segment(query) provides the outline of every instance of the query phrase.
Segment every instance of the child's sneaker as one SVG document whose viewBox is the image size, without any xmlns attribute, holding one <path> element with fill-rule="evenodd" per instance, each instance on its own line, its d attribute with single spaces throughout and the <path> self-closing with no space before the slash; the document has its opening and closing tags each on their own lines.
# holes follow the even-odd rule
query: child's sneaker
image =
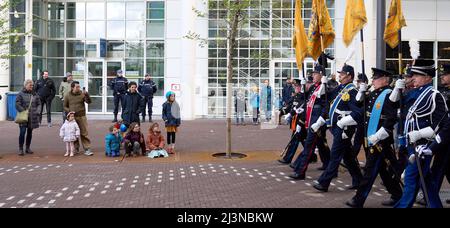
<svg viewBox="0 0 450 228">
<path fill-rule="evenodd" d="M 74 157 L 74 153 L 72 151 L 69 156 L 72 157 Z"/>
<path fill-rule="evenodd" d="M 69 152 L 66 152 L 64 155 L 64 157 L 68 157 L 69 156 Z"/>
</svg>

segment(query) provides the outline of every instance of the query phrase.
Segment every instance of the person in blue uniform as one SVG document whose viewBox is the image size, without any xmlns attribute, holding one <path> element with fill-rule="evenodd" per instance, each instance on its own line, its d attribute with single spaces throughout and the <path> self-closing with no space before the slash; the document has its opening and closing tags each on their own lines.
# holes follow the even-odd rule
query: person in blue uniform
<svg viewBox="0 0 450 228">
<path fill-rule="evenodd" d="M 327 79 L 323 76 L 325 73 L 325 68 L 317 63 L 312 73 L 313 79 L 313 84 L 305 95 L 308 98 L 307 101 L 305 113 L 305 127 L 307 131 L 306 139 L 304 145 L 304 149 L 298 157 L 294 164 L 294 173 L 288 177 L 298 180 L 304 180 L 307 169 L 317 146 L 324 168 L 328 166 L 330 152 L 325 140 L 326 134 L 327 102 L 325 94 Z"/>
<path fill-rule="evenodd" d="M 409 208 L 413 206 L 420 186 L 426 198 L 431 199 L 427 204 L 431 207 L 441 207 L 441 202 L 436 201 L 437 196 L 433 196 L 434 191 L 425 191 L 421 183 L 420 174 L 417 163 L 420 162 L 424 178 L 429 174 L 431 161 L 431 156 L 426 156 L 415 158 L 415 154 L 416 150 L 425 146 L 435 137 L 436 133 L 442 124 L 442 121 L 448 118 L 445 100 L 441 93 L 433 88 L 433 78 L 435 74 L 434 60 L 424 60 L 418 59 L 411 68 L 411 72 L 413 76 L 415 90 L 411 96 L 414 102 L 408 109 L 408 113 L 405 120 L 404 126 L 404 133 L 406 136 L 406 143 L 410 162 L 406 167 L 404 180 L 405 184 L 401 199 L 395 204 L 394 208 Z M 391 101 L 396 101 L 400 99 L 400 89 L 404 89 L 404 84 L 397 83 L 390 97 Z M 431 189 L 425 184 L 427 190 Z"/>
<path fill-rule="evenodd" d="M 363 110 L 356 100 L 357 91 L 354 84 L 352 83 L 354 79 L 354 68 L 349 65 L 344 65 L 342 71 L 338 72 L 341 84 L 328 96 L 333 101 L 329 113 L 330 123 L 333 136 L 333 144 L 331 150 L 330 160 L 327 167 L 318 180 L 318 183 L 313 186 L 316 189 L 323 192 L 327 192 L 332 179 L 337 175 L 339 166 L 343 159 L 348 170 L 352 177 L 352 185 L 349 189 L 356 189 L 359 185 L 362 178 L 362 174 L 357 160 L 353 153 L 351 140 L 355 132 L 357 123 L 362 121 Z"/>
<path fill-rule="evenodd" d="M 419 156 L 434 156 L 434 160 L 433 164 L 431 168 L 431 173 L 426 180 L 430 197 L 430 202 L 436 202 L 435 207 L 443 207 L 439 203 L 440 201 L 439 194 L 445 175 L 447 178 L 447 180 L 450 184 L 450 118 L 447 119 L 441 123 L 443 127 L 439 131 L 434 141 L 430 145 L 429 147 L 425 146 L 418 148 Z M 447 109 L 450 104 L 449 98 L 450 84 L 450 65 L 443 65 L 440 70 L 442 71 L 440 76 L 442 88 L 440 88 L 440 91 L 446 100 Z M 450 201 L 448 198 L 446 202 L 448 205 Z"/>
<path fill-rule="evenodd" d="M 397 109 L 398 104 L 389 100 L 389 96 L 392 90 L 389 86 L 392 81 L 392 74 L 386 71 L 372 67 L 373 74 L 372 81 L 372 85 L 374 89 L 366 98 L 360 98 L 361 90 L 357 97 L 360 99 L 366 99 L 366 116 L 364 125 L 368 127 L 364 135 L 368 140 L 368 145 L 369 151 L 366 156 L 366 162 L 364 176 L 357 189 L 356 195 L 351 200 L 346 202 L 349 207 L 362 208 L 378 175 L 379 174 L 387 190 L 391 195 L 390 200 L 381 203 L 386 206 L 393 206 L 400 198 L 402 194 L 402 190 L 400 182 L 400 176 L 395 169 L 397 166 L 397 160 L 393 146 L 394 140 L 393 135 L 394 129 L 397 119 Z"/>
<path fill-rule="evenodd" d="M 359 105 L 363 107 L 364 103 L 364 99 L 368 94 L 367 90 L 368 90 L 367 82 L 368 83 L 367 77 L 365 74 L 359 73 L 357 79 L 357 83 L 358 93 L 357 97 L 361 96 L 361 99 L 356 99 L 359 103 Z M 357 127 L 354 138 L 353 152 L 355 157 L 357 157 L 361 149 L 361 148 L 364 144 L 364 137 L 365 133 L 364 130 L 365 128 L 363 124 L 358 124 Z"/>
<path fill-rule="evenodd" d="M 306 82 L 305 80 L 297 80 L 296 78 L 294 85 L 294 90 L 295 94 L 292 100 L 288 105 L 286 109 L 289 113 L 285 117 L 286 122 L 290 123 L 290 129 L 292 132 L 291 139 L 287 146 L 283 155 L 283 157 L 277 161 L 283 164 L 291 164 L 291 163 L 300 143 L 304 146 L 304 141 L 306 137 L 306 130 L 304 126 L 304 122 L 305 118 L 304 110 L 305 102 L 304 95 L 301 91 L 301 86 L 305 86 Z"/>
<path fill-rule="evenodd" d="M 114 108 L 113 115 L 114 113 L 114 118 L 112 122 L 115 123 L 117 122 L 117 117 L 119 109 L 119 101 L 123 107 L 124 97 L 128 89 L 128 81 L 123 75 L 123 71 L 118 69 L 117 73 L 117 77 L 113 79 L 112 80 L 110 86 L 111 90 L 113 90 L 114 102 Z"/>
<path fill-rule="evenodd" d="M 151 79 L 151 75 L 147 73 L 144 80 L 139 84 L 138 91 L 144 98 L 145 103 L 147 106 L 148 110 L 149 122 L 152 122 L 153 104 L 153 97 L 156 92 L 157 92 L 157 88 L 156 83 L 152 80 Z M 142 122 L 145 122 L 146 113 L 145 106 L 142 112 Z"/>
</svg>

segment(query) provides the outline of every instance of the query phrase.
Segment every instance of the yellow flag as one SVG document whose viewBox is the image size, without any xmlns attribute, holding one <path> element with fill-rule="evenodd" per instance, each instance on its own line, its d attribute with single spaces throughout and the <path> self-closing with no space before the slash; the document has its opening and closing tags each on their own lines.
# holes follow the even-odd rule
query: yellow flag
<svg viewBox="0 0 450 228">
<path fill-rule="evenodd" d="M 308 52 L 311 57 L 315 60 L 317 60 L 321 54 L 323 50 L 329 46 L 334 42 L 335 34 L 327 7 L 324 0 L 313 0 L 312 9 L 312 13 L 311 20 L 308 33 Z M 322 47 L 321 42 L 324 42 Z"/>
<path fill-rule="evenodd" d="M 392 0 L 391 3 L 389 13 L 387 20 L 385 29 L 384 38 L 385 42 L 392 48 L 393 48 L 397 47 L 400 42 L 399 40 L 399 36 L 398 32 L 402 29 L 401 28 L 406 26 L 406 21 L 403 15 L 402 10 L 401 0 Z"/>
<path fill-rule="evenodd" d="M 344 21 L 343 40 L 346 46 L 349 46 L 352 42 L 355 35 L 364 27 L 367 22 L 366 12 L 365 7 L 364 0 L 347 0 L 346 13 Z"/>
<path fill-rule="evenodd" d="M 302 1 L 300 0 L 296 0 L 295 5 L 295 19 L 294 26 L 293 47 L 295 48 L 295 52 L 297 64 L 298 69 L 301 70 L 303 63 L 304 60 L 307 55 L 308 51 L 307 50 L 307 39 L 303 21 L 301 7 L 302 9 Z"/>
</svg>

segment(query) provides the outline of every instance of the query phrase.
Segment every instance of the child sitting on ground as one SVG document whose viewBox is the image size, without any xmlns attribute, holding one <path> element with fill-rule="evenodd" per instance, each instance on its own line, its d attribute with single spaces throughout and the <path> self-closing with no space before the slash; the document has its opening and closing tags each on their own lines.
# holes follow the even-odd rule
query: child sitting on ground
<svg viewBox="0 0 450 228">
<path fill-rule="evenodd" d="M 78 140 L 80 136 L 80 129 L 76 121 L 75 122 L 74 112 L 69 112 L 67 115 L 67 119 L 60 129 L 60 137 L 62 138 L 66 145 L 66 152 L 64 156 L 66 157 L 70 155 L 70 157 L 74 157 L 74 142 Z"/>
<path fill-rule="evenodd" d="M 133 122 L 135 123 L 130 124 L 130 126 L 126 135 L 123 140 L 127 156 L 134 155 L 132 156 L 136 156 L 140 153 L 138 152 L 141 151 L 142 155 L 145 155 L 145 148 L 146 150 L 144 136 L 140 131 L 140 128 L 139 123 Z"/>
<path fill-rule="evenodd" d="M 146 143 L 148 155 L 148 157 L 152 158 L 161 157 L 167 157 L 169 156 L 166 150 L 164 150 L 165 142 L 164 137 L 162 136 L 160 128 L 158 123 L 154 123 L 149 129 L 149 132 Z"/>
<path fill-rule="evenodd" d="M 119 128 L 118 130 L 117 126 L 114 125 L 109 128 L 109 133 L 106 135 L 105 140 L 105 150 L 106 156 L 111 157 L 116 157 L 120 156 L 120 149 L 121 145 L 120 145 L 123 139 L 122 135 L 119 132 Z"/>
</svg>

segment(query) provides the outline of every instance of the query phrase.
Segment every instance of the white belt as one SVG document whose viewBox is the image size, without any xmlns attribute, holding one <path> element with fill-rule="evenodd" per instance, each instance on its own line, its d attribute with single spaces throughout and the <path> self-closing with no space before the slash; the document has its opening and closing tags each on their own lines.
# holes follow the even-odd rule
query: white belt
<svg viewBox="0 0 450 228">
<path fill-rule="evenodd" d="M 336 113 L 342 116 L 346 116 L 351 114 L 353 112 L 351 111 L 343 111 L 336 109 L 335 112 Z"/>
</svg>

